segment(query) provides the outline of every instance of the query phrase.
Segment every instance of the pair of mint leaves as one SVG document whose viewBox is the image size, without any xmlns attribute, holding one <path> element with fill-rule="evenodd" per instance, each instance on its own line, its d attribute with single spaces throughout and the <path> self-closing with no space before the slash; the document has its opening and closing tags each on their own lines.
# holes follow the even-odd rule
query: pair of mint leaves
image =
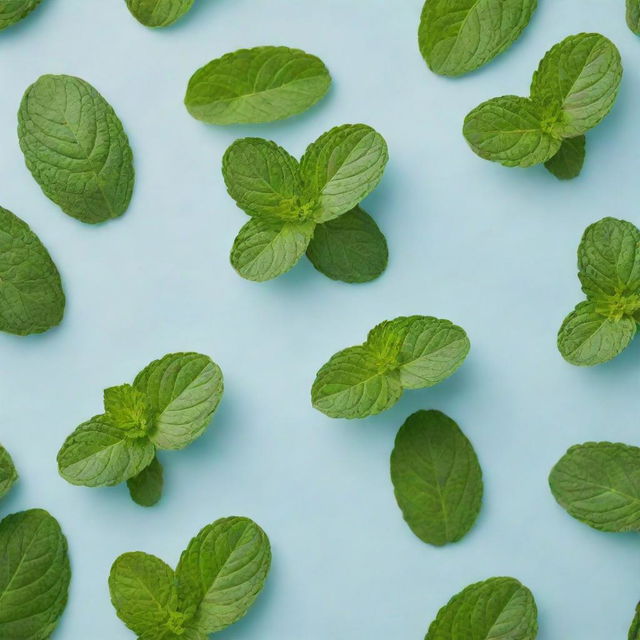
<svg viewBox="0 0 640 640">
<path fill-rule="evenodd" d="M 623 72 L 619 53 L 614 44 L 602 35 L 594 33 L 582 33 L 567 38 L 555 46 L 545 55 L 533 77 L 529 98 L 508 95 L 485 101 L 465 117 L 463 133 L 472 150 L 481 157 L 511 167 L 529 167 L 545 162 L 549 171 L 561 179 L 569 179 L 577 176 L 582 168 L 585 152 L 585 133 L 600 123 L 615 104 Z"/>
<path fill-rule="evenodd" d="M 405 389 L 418 389 L 436 385 L 450 376 L 461 366 L 470 349 L 470 342 L 464 330 L 449 321 L 432 317 L 415 315 L 382 322 L 370 331 L 364 344 L 344 349 L 335 354 L 318 372 L 311 391 L 312 404 L 317 409 L 332 418 L 362 418 L 380 413 L 395 405 Z"/>
<path fill-rule="evenodd" d="M 631 342 L 636 332 L 637 323 L 640 318 L 640 231 L 630 222 L 607 217 L 589 226 L 585 231 L 578 249 L 578 274 L 586 300 L 579 303 L 563 322 L 558 335 L 558 347 L 563 357 L 572 364 L 580 366 L 591 366 L 607 362 L 621 353 Z"/>
<path fill-rule="evenodd" d="M 318 270 L 332 278 L 352 282 L 364 282 L 379 276 L 386 266 L 388 253 L 386 241 L 375 223 L 358 205 L 379 183 L 389 158 L 385 139 L 372 128 L 363 124 L 349 124 L 333 128 L 308 146 L 299 162 L 276 143 L 259 138 L 246 138 L 234 141 L 223 157 L 222 172 L 228 192 L 238 205 L 250 218 L 236 237 L 231 253 L 231 264 L 243 278 L 260 282 L 275 278 L 290 270 L 306 253 Z"/>
<path fill-rule="evenodd" d="M 109 581 L 109 588 L 112 602 L 120 619 L 143 640 L 206 640 L 209 634 L 221 631 L 237 621 L 247 613 L 262 589 L 270 569 L 271 553 L 269 540 L 265 532 L 252 520 L 242 517 L 229 517 L 218 520 L 202 529 L 190 542 L 181 556 L 175 571 L 158 557 L 141 552 L 126 553 L 118 557 L 112 566 Z"/>
<path fill-rule="evenodd" d="M 153 28 L 160 28 L 169 26 L 174 23 L 186 14 L 193 6 L 195 0 L 126 0 L 126 5 L 133 16 L 143 25 Z"/>
<path fill-rule="evenodd" d="M 152 362 L 137 375 L 132 385 L 127 384 L 107 389 L 104 393 L 105 412 L 80 425 L 66 440 L 57 455 L 60 475 L 71 484 L 90 487 L 112 486 L 127 482 L 132 499 L 141 506 L 152 506 L 160 499 L 163 485 L 163 471 L 156 454 L 157 450 L 180 450 L 195 441 L 207 428 L 223 394 L 223 377 L 220 368 L 207 356 L 196 353 L 174 353 Z"/>
<path fill-rule="evenodd" d="M 21 21 L 26 17 L 40 4 L 41 0 L 3 0 L 0 3 L 0 30 L 5 29 Z"/>
</svg>

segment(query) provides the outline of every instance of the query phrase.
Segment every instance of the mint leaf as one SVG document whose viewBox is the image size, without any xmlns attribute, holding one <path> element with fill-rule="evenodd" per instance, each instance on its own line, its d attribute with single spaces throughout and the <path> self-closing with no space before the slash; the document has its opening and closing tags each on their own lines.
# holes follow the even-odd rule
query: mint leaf
<svg viewBox="0 0 640 640">
<path fill-rule="evenodd" d="M 630 628 L 628 636 L 628 640 L 640 640 L 640 604 L 636 607 L 636 612 Z"/>
<path fill-rule="evenodd" d="M 481 104 L 467 115 L 464 122 L 463 133 L 468 143 L 476 154 L 485 159 L 500 163 L 509 167 L 527 167 L 547 161 L 557 153 L 561 145 L 561 141 L 551 136 L 545 129 L 545 114 L 542 108 L 529 99 L 511 95 L 492 99 Z"/>
<path fill-rule="evenodd" d="M 640 0 L 626 0 L 626 18 L 628 27 L 637 35 L 640 35 Z"/>
<path fill-rule="evenodd" d="M 531 88 L 531 98 L 557 115 L 557 119 L 551 123 L 551 133 L 565 138 L 579 136 L 595 126 L 609 113 L 616 99 L 622 76 L 622 68 L 620 54 L 614 44 L 602 35 L 594 33 L 582 33 L 567 38 L 555 46 L 545 55 L 533 77 Z"/>
<path fill-rule="evenodd" d="M 18 474 L 11 457 L 8 451 L 0 444 L 0 498 L 4 497 L 10 490 L 18 479 Z"/>
<path fill-rule="evenodd" d="M 135 476 L 127 480 L 127 484 L 132 500 L 141 506 L 150 507 L 155 505 L 161 498 L 163 486 L 163 468 L 156 455 L 148 466 Z"/>
<path fill-rule="evenodd" d="M 49 638 L 56 627 L 66 605 L 71 574 L 67 550 L 67 542 L 57 521 L 44 510 L 34 509 L 6 516 L 0 523 L 0 623 L 0 637 L 9 640 L 35 640 Z"/>
<path fill-rule="evenodd" d="M 507 577 L 491 578 L 491 579 L 471 585 L 455 596 L 440 611 L 428 631 L 425 640 L 535 640 L 538 631 L 537 608 L 532 593 L 516 579 Z"/>
<path fill-rule="evenodd" d="M 193 5 L 194 0 L 126 0 L 127 6 L 134 17 L 143 25 L 154 28 L 165 27 L 171 25 L 187 13 Z"/>
<path fill-rule="evenodd" d="M 223 394 L 223 377 L 220 368 L 207 356 L 196 353 L 174 353 L 152 362 L 137 375 L 133 385 L 137 389 L 145 394 L 155 414 L 155 425 L 150 437 L 154 444 L 161 449 L 182 449 L 199 437 L 207 428 Z M 151 462 L 152 455 L 147 464 Z"/>
<path fill-rule="evenodd" d="M 359 206 L 337 218 L 316 226 L 313 237 L 307 249 L 307 256 L 316 269 L 330 278 L 351 283 L 361 283 L 373 280 L 380 276 L 386 268 L 388 260 L 388 249 L 386 239 L 373 219 Z"/>
<path fill-rule="evenodd" d="M 280 120 L 302 113 L 317 103 L 327 92 L 331 83 L 330 74 L 321 59 L 300 50 L 283 47 L 263 46 L 234 52 L 212 61 L 195 72 L 189 82 L 184 103 L 192 117 L 213 124 L 224 125 L 240 123 L 259 123 Z"/>
<path fill-rule="evenodd" d="M 552 158 L 545 162 L 546 169 L 556 177 L 561 180 L 569 180 L 578 177 L 584 165 L 585 157 L 586 137 L 584 135 L 573 138 L 564 139 L 558 152 Z"/>
<path fill-rule="evenodd" d="M 96 89 L 82 79 L 64 75 L 46 75 L 41 77 L 25 91 L 18 115 L 18 136 L 27 166 L 47 197 L 60 206 L 64 212 L 83 222 L 98 223 L 122 215 L 129 205 L 134 183 L 134 173 L 131 148 L 121 123 L 114 111 Z"/>
<path fill-rule="evenodd" d="M 569 363 L 580 366 L 591 366 L 607 362 L 621 353 L 631 342 L 636 332 L 636 323 L 634 319 L 629 317 L 623 317 L 619 319 L 608 318 L 597 312 L 595 303 L 586 301 L 578 304 L 575 309 L 564 321 L 559 331 L 558 338 L 558 347 L 562 355 Z"/>
<path fill-rule="evenodd" d="M 484 65 L 511 46 L 528 24 L 537 5 L 537 0 L 460 0 L 456 2 L 449 0 L 427 0 L 423 8 L 419 30 L 419 42 L 420 50 L 430 69 L 436 73 L 449 76 L 455 76 L 470 72 Z"/>
<path fill-rule="evenodd" d="M 0 207 L 0 330 L 17 335 L 25 335 L 43 332 L 60 323 L 63 316 L 65 305 L 65 298 L 59 273 L 47 250 L 36 235 L 26 223 L 6 209 Z"/>
<path fill-rule="evenodd" d="M 202 529 L 191 541 L 181 556 L 176 572 L 179 597 L 185 603 L 190 603 L 198 607 L 193 621 L 195 626 L 204 633 L 211 634 L 221 630 L 236 622 L 245 615 L 263 588 L 271 564 L 271 550 L 267 535 L 257 524 L 248 518 L 232 517 L 218 520 Z"/>
<path fill-rule="evenodd" d="M 473 447 L 456 423 L 440 411 L 417 411 L 407 419 L 397 434 L 390 462 L 392 479 L 396 498 L 405 520 L 415 535 L 427 543 L 439 546 L 460 540 L 472 528 L 480 511 L 483 492 L 482 472 Z"/>
<path fill-rule="evenodd" d="M 582 444 L 572 447 L 555 466 L 551 472 L 549 479 L 550 488 L 556 500 L 571 516 L 597 530 L 611 532 L 640 531 L 640 448 L 606 442 Z"/>
<path fill-rule="evenodd" d="M 361 124 L 338 126 L 325 133 L 308 147 L 300 162 L 300 169 L 307 197 L 314 203 L 314 220 L 320 223 L 330 220 L 350 211 L 375 189 L 381 178 L 388 159 L 388 150 L 384 138 L 371 127 Z"/>
<path fill-rule="evenodd" d="M 40 4 L 41 0 L 3 0 L 0 4 L 0 31 L 20 21 L 29 14 Z"/>
<path fill-rule="evenodd" d="M 57 456 L 59 471 L 62 477 L 72 484 L 92 487 L 117 485 L 138 474 L 152 462 L 155 454 L 155 448 L 148 438 L 129 438 L 127 432 L 113 426 L 107 416 L 96 416 L 78 427 L 65 441 Z"/>
<path fill-rule="evenodd" d="M 246 138 L 235 141 L 227 150 L 223 158 L 222 172 L 228 192 L 242 210 L 250 216 L 258 216 L 287 221 L 297 221 L 304 217 L 300 195 L 302 191 L 298 161 L 275 143 L 258 138 Z"/>
<path fill-rule="evenodd" d="M 127 432 L 128 437 L 143 437 L 152 429 L 154 422 L 153 412 L 145 395 L 128 384 L 107 388 L 104 392 L 104 404 L 107 420 L 114 426 Z"/>
</svg>

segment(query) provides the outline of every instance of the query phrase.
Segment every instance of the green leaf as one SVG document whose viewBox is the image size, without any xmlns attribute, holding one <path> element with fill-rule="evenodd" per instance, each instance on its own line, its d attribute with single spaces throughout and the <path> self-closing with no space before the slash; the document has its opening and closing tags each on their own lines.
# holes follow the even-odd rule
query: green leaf
<svg viewBox="0 0 640 640">
<path fill-rule="evenodd" d="M 585 157 L 586 137 L 584 135 L 573 138 L 568 138 L 564 140 L 558 152 L 550 159 L 545 164 L 546 169 L 556 177 L 561 180 L 569 180 L 578 177 L 584 165 Z"/>
<path fill-rule="evenodd" d="M 0 444 L 0 498 L 3 498 L 10 490 L 18 479 L 18 474 L 12 459 L 8 451 Z"/>
<path fill-rule="evenodd" d="M 109 104 L 91 85 L 79 78 L 63 75 L 44 75 L 27 89 L 20 105 L 18 135 L 27 166 L 47 197 L 60 206 L 64 212 L 84 222 L 96 223 L 120 216 L 126 211 L 132 195 L 134 176 L 132 152 L 121 122 Z"/>
<path fill-rule="evenodd" d="M 193 7 L 194 0 L 126 0 L 127 6 L 134 17 L 142 24 L 146 26 L 156 28 L 169 26 L 186 14 Z"/>
<path fill-rule="evenodd" d="M 614 44 L 602 35 L 595 33 L 583 33 L 567 38 L 555 46 L 545 55 L 533 77 L 531 88 L 531 98 L 539 104 L 544 105 L 548 112 L 556 114 L 550 130 L 555 135 L 565 138 L 579 136 L 595 126 L 608 114 L 616 100 L 622 76 L 622 68 L 620 54 Z"/>
<path fill-rule="evenodd" d="M 308 198 L 315 203 L 314 219 L 320 223 L 330 220 L 350 211 L 375 189 L 382 177 L 388 158 L 388 150 L 384 138 L 371 127 L 361 124 L 338 126 L 325 133 L 308 147 L 300 162 L 302 177 Z"/>
<path fill-rule="evenodd" d="M 107 388 L 104 392 L 104 405 L 107 418 L 112 425 L 127 432 L 128 437 L 143 437 L 152 429 L 154 421 L 153 413 L 146 395 L 128 384 Z"/>
<path fill-rule="evenodd" d="M 311 222 L 295 223 L 289 223 L 258 218 L 252 218 L 243 226 L 235 240 L 231 252 L 230 260 L 233 267 L 242 277 L 252 281 L 261 282 L 276 278 L 292 269 L 305 253 L 313 235 L 315 223 Z"/>
<path fill-rule="evenodd" d="M 47 250 L 27 224 L 9 211 L 0 207 L 0 330 L 19 335 L 24 335 L 43 332 L 60 323 L 63 316 L 65 305 L 65 298 L 59 273 Z"/>
<path fill-rule="evenodd" d="M 330 74 L 321 59 L 300 50 L 283 47 L 264 46 L 232 52 L 212 61 L 195 72 L 189 82 L 184 102 L 190 114 L 195 118 L 212 124 L 225 125 L 240 123 L 260 123 L 284 119 L 304 112 L 325 96 L 331 83 Z"/>
<path fill-rule="evenodd" d="M 148 438 L 130 438 L 125 431 L 113 426 L 106 416 L 96 416 L 78 427 L 65 441 L 57 456 L 59 471 L 62 477 L 72 484 L 90 487 L 111 486 L 121 483 L 138 474 L 151 463 L 155 454 L 155 448 Z"/>
<path fill-rule="evenodd" d="M 626 18 L 628 27 L 637 35 L 640 35 L 640 0 L 626 0 Z"/>
<path fill-rule="evenodd" d="M 156 455 L 149 465 L 138 474 L 127 481 L 127 485 L 132 499 L 141 506 L 150 507 L 156 504 L 161 498 L 163 486 L 163 468 Z"/>
<path fill-rule="evenodd" d="M 67 542 L 57 521 L 44 510 L 35 509 L 9 515 L 0 524 L 0 637 L 9 640 L 43 640 L 51 636 L 66 606 L 71 573 L 67 550 Z"/>
<path fill-rule="evenodd" d="M 184 603 L 191 603 L 198 606 L 193 622 L 204 633 L 210 634 L 221 630 L 236 622 L 245 615 L 263 588 L 271 564 L 271 550 L 267 535 L 257 524 L 248 518 L 232 517 L 218 520 L 202 529 L 191 541 L 181 556 L 176 572 L 179 595 Z"/>
<path fill-rule="evenodd" d="M 598 303 L 598 310 L 605 315 L 615 318 L 632 314 L 640 307 L 638 296 L 640 292 L 640 231 L 632 224 L 626 221 L 608 217 L 589 226 L 583 235 L 578 251 L 578 261 L 579 275 L 583 290 L 589 299 Z"/>
<path fill-rule="evenodd" d="M 482 472 L 474 448 L 455 422 L 439 411 L 418 411 L 410 416 L 399 430 L 391 457 L 391 476 L 397 501 L 407 523 L 416 536 L 427 543 L 439 546 L 460 540 L 473 526 L 480 511 L 483 492 Z"/>
<path fill-rule="evenodd" d="M 561 140 L 552 136 L 545 129 L 545 115 L 542 108 L 527 98 L 509 95 L 491 99 L 479 105 L 467 115 L 464 122 L 463 133 L 472 150 L 482 158 L 502 164 L 509 167 L 527 167 L 546 162 L 560 150 Z"/>
<path fill-rule="evenodd" d="M 223 394 L 223 377 L 220 368 L 207 356 L 196 353 L 173 353 L 153 362 L 139 373 L 134 382 L 134 387 L 146 394 L 156 415 L 155 427 L 150 436 L 155 445 L 162 449 L 182 449 L 199 437 L 207 428 Z"/>
<path fill-rule="evenodd" d="M 373 280 L 380 276 L 386 268 L 388 260 L 388 249 L 386 239 L 373 219 L 359 206 L 351 211 L 337 218 L 316 226 L 313 237 L 307 249 L 307 256 L 318 271 L 333 279 L 351 283 L 361 283 Z"/>
<path fill-rule="evenodd" d="M 607 362 L 621 353 L 631 342 L 636 332 L 636 323 L 633 318 L 625 317 L 618 319 L 607 318 L 596 311 L 596 304 L 586 301 L 578 304 L 575 309 L 564 321 L 559 331 L 557 343 L 560 353 L 569 363 L 580 366 L 591 366 Z"/>
<path fill-rule="evenodd" d="M 402 394 L 399 373 L 390 368 L 368 347 L 363 345 L 344 349 L 333 356 L 318 372 L 311 391 L 312 406 L 328 416 L 335 418 L 362 418 L 382 412 L 396 404 Z"/>
<path fill-rule="evenodd" d="M 628 640 L 640 640 L 640 603 L 636 608 L 636 612 L 630 628 L 628 636 Z"/>
<path fill-rule="evenodd" d="M 451 0 L 427 0 L 423 8 L 418 35 L 420 50 L 430 69 L 436 73 L 449 76 L 455 76 L 470 72 L 489 62 L 512 45 L 529 22 L 537 4 L 537 0 Z"/>
<path fill-rule="evenodd" d="M 2 0 L 0 3 L 0 31 L 20 21 L 28 15 L 40 4 L 41 0 Z"/>
<path fill-rule="evenodd" d="M 249 215 L 288 221 L 297 221 L 304 217 L 305 211 L 299 196 L 302 190 L 298 161 L 275 143 L 270 141 L 258 138 L 245 138 L 235 141 L 227 150 L 223 158 L 222 171 L 227 189 L 231 197 L 236 201 L 237 205 Z"/>
<path fill-rule="evenodd" d="M 549 478 L 550 488 L 556 500 L 571 516 L 597 530 L 611 532 L 640 531 L 640 448 L 607 442 L 582 444 L 572 447 L 568 451 L 552 470 Z"/>
<path fill-rule="evenodd" d="M 455 596 L 440 611 L 435 621 L 431 624 L 425 640 L 535 640 L 538 631 L 537 616 L 537 608 L 532 593 L 515 578 L 501 577 L 491 579 L 471 585 Z"/>
</svg>

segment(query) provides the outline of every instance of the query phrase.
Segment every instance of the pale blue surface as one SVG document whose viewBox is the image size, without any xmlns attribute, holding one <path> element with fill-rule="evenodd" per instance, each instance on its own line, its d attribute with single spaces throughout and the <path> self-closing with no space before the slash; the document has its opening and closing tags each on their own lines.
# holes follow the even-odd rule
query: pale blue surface
<svg viewBox="0 0 640 640">
<path fill-rule="evenodd" d="M 638 191 L 640 40 L 625 28 L 623 0 L 544 0 L 522 40 L 481 72 L 454 81 L 431 75 L 417 51 L 416 32 L 422 0 L 198 0 L 191 14 L 172 29 L 151 32 L 130 17 L 123 0 L 47 0 L 22 24 L 0 34 L 0 202 L 30 223 L 51 251 L 63 275 L 69 305 L 62 326 L 40 337 L 0 336 L 0 440 L 11 451 L 22 476 L 19 486 L 0 507 L 2 514 L 36 506 L 47 508 L 60 520 L 69 539 L 74 570 L 70 602 L 55 639 L 127 640 L 134 637 L 113 614 L 106 577 L 117 554 L 138 549 L 157 554 L 173 565 L 192 534 L 219 517 L 234 514 L 254 517 L 270 534 L 275 559 L 267 587 L 248 617 L 217 637 L 227 640 L 419 640 L 442 603 L 469 583 L 495 575 L 514 575 L 534 590 L 540 609 L 540 640 L 616 640 L 625 637 L 640 590 L 640 542 L 635 535 L 600 534 L 566 516 L 547 490 L 547 472 L 569 445 L 594 439 L 640 443 L 639 340 L 615 362 L 588 371 L 565 364 L 555 348 L 555 334 L 564 316 L 580 298 L 574 255 L 584 226 L 610 213 L 638 223 Z M 279 280 L 259 285 L 244 281 L 230 268 L 227 253 L 245 217 L 226 194 L 219 170 L 221 157 L 229 142 L 246 134 L 273 138 L 297 155 L 325 129 L 347 122 L 366 122 L 387 138 L 392 156 L 382 184 L 365 205 L 386 232 L 390 248 L 390 268 L 379 281 L 363 286 L 334 283 L 304 262 Z M 227 390 L 210 431 L 186 451 L 162 455 L 168 487 L 160 505 L 148 511 L 133 504 L 124 488 L 96 490 L 73 487 L 58 477 L 54 454 L 75 425 L 100 411 L 102 388 L 130 380 L 148 361 L 178 349 L 209 353 L 224 370 Z M 541 169 L 512 170 L 480 160 L 467 147 L 460 131 L 464 115 L 484 99 L 507 93 L 526 94 L 531 74 L 546 49 L 567 35 L 597 29 L 620 47 L 626 69 L 620 99 L 607 121 L 588 136 L 588 160 L 581 179 L 563 184 Z M 43 73 L 73 73 L 96 85 L 121 116 L 135 152 L 137 180 L 132 206 L 123 218 L 98 227 L 86 226 L 65 215 L 42 194 L 25 167 L 16 136 L 16 112 L 24 89 Z M 331 420 L 310 407 L 309 390 L 317 370 L 336 350 L 359 342 L 381 320 L 412 312 L 449 318 L 469 331 L 472 354 L 457 375 L 435 389 L 407 393 L 393 411 L 365 421 Z M 415 539 L 399 514 L 388 476 L 388 460 L 396 430 L 418 408 L 438 408 L 457 420 L 476 446 L 486 476 L 486 501 L 476 529 L 461 543 L 441 550 Z M 273 125 L 218 128 L 192 120 L 181 103 L 187 80 L 196 67 L 228 51 L 263 44 L 296 45 L 323 58 L 336 80 L 327 100 L 303 116 Z"/>
</svg>

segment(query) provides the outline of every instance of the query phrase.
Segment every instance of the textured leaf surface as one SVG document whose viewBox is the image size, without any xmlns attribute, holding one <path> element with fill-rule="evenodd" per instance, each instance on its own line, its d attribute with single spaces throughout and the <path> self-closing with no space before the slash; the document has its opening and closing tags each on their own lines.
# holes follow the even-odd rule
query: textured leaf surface
<svg viewBox="0 0 640 640">
<path fill-rule="evenodd" d="M 526 167 L 545 162 L 554 156 L 560 149 L 561 141 L 543 130 L 544 110 L 529 99 L 516 96 L 503 96 L 483 102 L 466 116 L 463 129 L 464 136 L 474 152 L 481 157 L 511 167 Z"/>
<path fill-rule="evenodd" d="M 545 105 L 549 111 L 559 114 L 551 129 L 553 133 L 562 137 L 573 137 L 583 134 L 595 126 L 609 113 L 616 99 L 622 76 L 622 66 L 619 52 L 613 43 L 603 36 L 595 33 L 583 33 L 567 38 L 553 47 L 544 57 L 534 75 L 531 87 L 531 98 L 540 104 Z"/>
<path fill-rule="evenodd" d="M 0 524 L 0 637 L 9 640 L 44 640 L 52 634 L 66 605 L 71 574 L 66 540 L 55 518 L 43 510 L 30 510 L 7 516 Z"/>
<path fill-rule="evenodd" d="M 134 382 L 135 387 L 146 394 L 156 414 L 155 429 L 149 436 L 160 449 L 182 449 L 202 434 L 209 424 L 223 394 L 223 377 L 220 368 L 207 356 L 196 353 L 176 353 L 166 355 L 162 359 L 154 361 L 139 373 Z"/>
<path fill-rule="evenodd" d="M 475 452 L 471 444 L 455 422 L 439 411 L 418 411 L 409 417 L 397 434 L 391 458 L 391 476 L 398 504 L 409 527 L 424 542 L 439 546 L 458 541 L 472 528 L 480 511 L 483 492 L 482 472 Z"/>
<path fill-rule="evenodd" d="M 337 218 L 316 226 L 313 237 L 307 250 L 307 255 L 315 268 L 332 279 L 352 283 L 361 283 L 373 280 L 380 276 L 386 268 L 388 260 L 388 249 L 386 239 L 371 216 L 358 206 L 351 211 Z"/>
<path fill-rule="evenodd" d="M 313 234 L 315 223 L 311 222 L 297 223 L 289 223 L 258 218 L 253 218 L 244 225 L 235 240 L 231 252 L 230 260 L 233 267 L 242 277 L 252 281 L 261 282 L 273 279 L 287 272 L 294 267 L 307 250 Z"/>
<path fill-rule="evenodd" d="M 27 166 L 45 194 L 68 214 L 84 222 L 96 223 L 120 216 L 126 211 L 132 195 L 134 176 L 132 153 L 126 134 L 119 119 L 109 104 L 91 85 L 79 78 L 63 75 L 44 75 L 28 88 L 23 97 L 18 116 L 18 135 Z"/>
<path fill-rule="evenodd" d="M 308 147 L 300 163 L 302 177 L 308 197 L 315 202 L 314 218 L 318 222 L 325 222 L 346 213 L 355 207 L 375 189 L 382 177 L 388 158 L 388 150 L 384 138 L 371 127 L 361 124 L 338 126 L 325 133 Z"/>
<path fill-rule="evenodd" d="M 279 120 L 301 113 L 316 104 L 327 92 L 331 83 L 330 74 L 321 59 L 300 50 L 283 47 L 266 46 L 240 50 L 212 61 L 194 73 L 189 82 L 185 99 L 186 107 L 193 117 L 212 124 L 225 125 L 237 123 L 257 123 Z"/>
<path fill-rule="evenodd" d="M 532 593 L 518 581 L 512 578 L 500 577 L 471 585 L 455 596 L 440 611 L 436 619 L 430 627 L 425 640 L 534 640 L 537 635 L 537 608 Z"/>
<path fill-rule="evenodd" d="M 606 442 L 582 444 L 572 447 L 556 465 L 550 474 L 549 481 L 552 493 L 560 505 L 573 517 L 598 530 L 612 532 L 640 531 L 640 448 Z"/>
<path fill-rule="evenodd" d="M 47 250 L 26 223 L 7 210 L 0 207 L 0 330 L 19 335 L 24 335 L 43 332 L 60 323 L 63 316 L 65 305 L 65 298 L 59 273 Z"/>
<path fill-rule="evenodd" d="M 153 425 L 154 416 L 146 395 L 128 384 L 107 388 L 104 392 L 104 406 L 108 421 L 114 426 L 127 432 L 128 436 L 140 437 L 146 435 Z"/>
<path fill-rule="evenodd" d="M 295 221 L 299 219 L 303 210 L 299 196 L 302 190 L 298 161 L 273 142 L 258 138 L 245 138 L 235 141 L 227 150 L 223 158 L 222 172 L 228 192 L 240 208 L 251 216 L 267 217 L 278 220 Z"/>
<path fill-rule="evenodd" d="M 18 474 L 12 459 L 8 451 L 0 444 L 0 498 L 4 497 L 10 490 L 18 479 Z"/>
<path fill-rule="evenodd" d="M 171 25 L 187 13 L 194 4 L 194 0 L 126 0 L 127 6 L 134 17 L 142 24 L 149 27 L 165 27 Z"/>
<path fill-rule="evenodd" d="M 621 353 L 631 342 L 636 332 L 636 321 L 630 317 L 625 317 L 618 319 L 607 318 L 596 311 L 595 303 L 585 301 L 577 305 L 575 309 L 564 321 L 559 331 L 558 338 L 558 347 L 562 355 L 569 363 L 580 366 L 591 366 L 607 362 Z"/>
<path fill-rule="evenodd" d="M 262 589 L 269 571 L 271 559 L 271 551 L 268 537 L 260 527 L 248 518 L 232 517 L 219 520 L 201 530 L 191 541 L 181 557 L 176 572 L 178 580 L 178 592 L 184 603 L 198 603 L 194 622 L 202 631 L 211 634 L 223 629 L 237 621 L 245 615 Z"/>
<path fill-rule="evenodd" d="M 65 441 L 57 456 L 59 471 L 63 478 L 72 484 L 92 487 L 117 485 L 138 474 L 151 463 L 155 454 L 155 448 L 148 438 L 129 438 L 125 431 L 113 426 L 105 416 L 96 416 L 78 427 Z"/>
<path fill-rule="evenodd" d="M 546 169 L 560 180 L 569 180 L 578 177 L 584 165 L 586 149 L 586 137 L 584 135 L 573 138 L 564 139 L 558 152 L 549 160 L 545 164 Z"/>
<path fill-rule="evenodd" d="M 640 0 L 626 0 L 626 17 L 627 23 L 629 27 L 636 35 L 640 35 Z"/>
<path fill-rule="evenodd" d="M 640 640 L 640 605 L 637 606 L 635 615 L 630 628 L 628 636 L 628 640 Z"/>
<path fill-rule="evenodd" d="M 537 4 L 537 0 L 427 0 L 422 13 L 419 31 L 419 44 L 421 52 L 431 70 L 442 75 L 454 76 L 464 74 L 482 66 L 507 49 L 520 35 L 529 22 Z"/>
<path fill-rule="evenodd" d="M 313 384 L 311 393 L 313 406 L 328 416 L 335 418 L 362 418 L 379 413 L 388 409 L 396 403 L 402 394 L 399 374 L 378 358 L 374 352 L 366 346 L 356 346 L 339 351 L 320 369 Z"/>
<path fill-rule="evenodd" d="M 41 0 L 0 0 L 0 30 L 4 29 L 20 21 L 29 14 L 40 4 Z"/>
<path fill-rule="evenodd" d="M 161 498 L 163 486 L 163 468 L 157 457 L 154 458 L 150 465 L 144 469 L 138 474 L 127 481 L 127 485 L 132 499 L 141 506 L 150 507 L 156 504 Z"/>
</svg>

